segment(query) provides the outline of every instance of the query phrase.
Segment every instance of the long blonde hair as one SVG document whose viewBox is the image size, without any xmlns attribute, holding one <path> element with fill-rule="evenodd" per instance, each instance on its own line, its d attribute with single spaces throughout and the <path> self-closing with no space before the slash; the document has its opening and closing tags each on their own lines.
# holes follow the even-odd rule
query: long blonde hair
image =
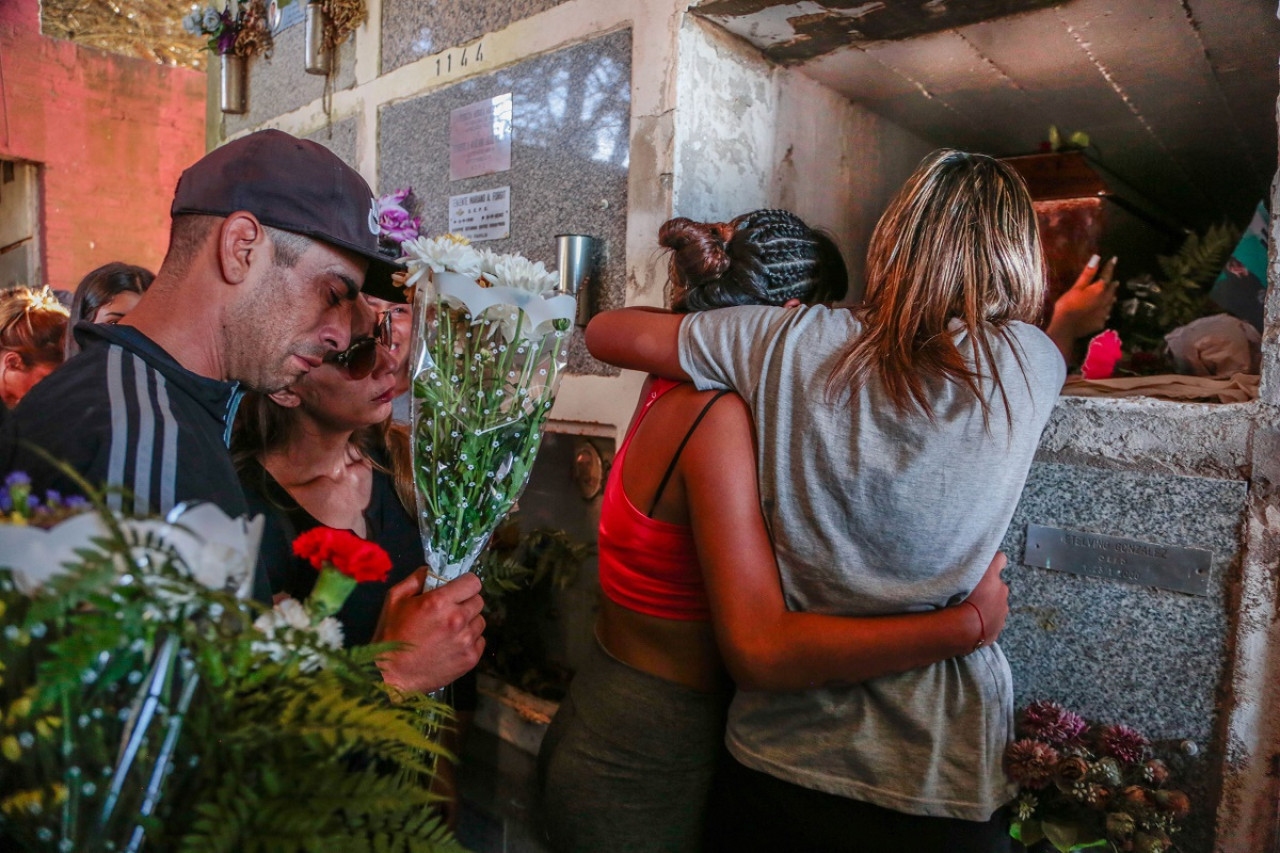
<svg viewBox="0 0 1280 853">
<path fill-rule="evenodd" d="M 860 390 L 876 377 L 899 412 L 921 411 L 932 420 L 935 414 L 926 389 L 939 379 L 961 384 L 981 402 L 985 421 L 990 408 L 980 382 L 988 376 L 1000 393 L 1010 422 L 1013 416 L 992 352 L 993 335 L 1009 339 L 1009 321 L 1035 322 L 1041 309 L 1045 284 L 1045 265 L 1033 206 L 1023 180 L 1010 166 L 987 156 L 942 149 L 925 158 L 891 202 L 875 228 L 868 250 L 865 299 L 858 311 L 864 329 L 842 353 L 825 389 L 829 398 Z M 966 352 L 961 351 L 949 326 L 957 319 L 967 334 Z"/>
</svg>

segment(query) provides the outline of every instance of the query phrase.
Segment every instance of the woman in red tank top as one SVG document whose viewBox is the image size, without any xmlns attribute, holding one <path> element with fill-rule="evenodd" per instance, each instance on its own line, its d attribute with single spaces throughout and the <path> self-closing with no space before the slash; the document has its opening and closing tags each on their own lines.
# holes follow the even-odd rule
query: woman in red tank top
<svg viewBox="0 0 1280 853">
<path fill-rule="evenodd" d="M 553 849 L 582 851 L 691 851 L 702 847 L 702 820 L 712 773 L 722 747 L 724 715 L 733 682 L 739 689 L 793 691 L 835 681 L 856 682 L 962 655 L 999 634 L 1007 614 L 1007 589 L 998 577 L 1005 558 L 997 554 L 986 577 L 965 604 L 933 612 L 859 619 L 788 611 L 758 500 L 752 420 L 742 399 L 729 392 L 700 392 L 688 384 L 650 377 L 611 472 L 603 503 L 598 543 L 602 597 L 593 659 L 579 671 L 543 743 L 538 765 L 543 791 L 542 814 Z M 672 251 L 671 275 L 678 291 L 677 312 L 747 304 L 781 305 L 839 300 L 847 289 L 847 271 L 833 242 L 787 211 L 761 209 L 727 223 L 705 224 L 675 218 L 662 226 L 659 242 Z M 748 543 L 757 560 L 732 567 L 711 558 L 725 542 Z"/>
</svg>

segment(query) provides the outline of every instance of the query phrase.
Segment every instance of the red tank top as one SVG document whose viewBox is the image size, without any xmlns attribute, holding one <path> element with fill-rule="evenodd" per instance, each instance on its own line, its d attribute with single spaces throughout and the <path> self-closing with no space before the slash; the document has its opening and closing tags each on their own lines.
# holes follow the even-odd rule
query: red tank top
<svg viewBox="0 0 1280 853">
<path fill-rule="evenodd" d="M 709 620 L 709 609 L 691 527 L 653 519 L 634 506 L 623 490 L 622 472 L 629 444 L 637 428 L 656 400 L 681 383 L 655 377 L 643 407 L 615 457 L 603 498 L 598 538 L 598 562 L 600 583 L 605 595 L 620 606 L 647 615 L 674 620 L 705 621 Z"/>
</svg>

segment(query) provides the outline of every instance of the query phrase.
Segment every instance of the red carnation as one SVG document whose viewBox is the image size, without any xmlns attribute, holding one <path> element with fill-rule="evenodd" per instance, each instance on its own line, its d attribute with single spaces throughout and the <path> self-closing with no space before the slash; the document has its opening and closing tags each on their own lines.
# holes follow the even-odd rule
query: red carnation
<svg viewBox="0 0 1280 853">
<path fill-rule="evenodd" d="M 333 535 L 341 532 L 331 528 L 323 527 L 316 527 L 301 534 L 294 541 L 292 546 L 294 554 L 309 561 L 315 569 L 320 570 L 326 562 L 330 561 L 334 552 L 332 543 Z"/>
<path fill-rule="evenodd" d="M 391 562 L 385 551 L 377 545 L 360 538 L 350 531 L 317 526 L 294 539 L 293 550 L 296 555 L 308 560 L 317 571 L 331 568 L 359 582 L 385 580 L 391 568 Z"/>
<path fill-rule="evenodd" d="M 385 581 L 391 569 L 391 561 L 385 550 L 371 542 L 360 540 L 360 546 L 347 555 L 345 567 L 338 564 L 339 570 L 353 578 L 358 582 L 375 581 Z"/>
</svg>

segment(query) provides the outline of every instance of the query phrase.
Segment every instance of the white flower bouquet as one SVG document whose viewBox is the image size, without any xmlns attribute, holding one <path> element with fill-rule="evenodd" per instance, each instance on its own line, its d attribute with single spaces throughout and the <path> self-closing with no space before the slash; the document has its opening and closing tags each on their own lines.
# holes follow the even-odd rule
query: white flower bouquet
<svg viewBox="0 0 1280 853">
<path fill-rule="evenodd" d="M 474 248 L 465 239 L 447 235 L 436 238 L 419 238 L 402 243 L 409 269 L 408 287 L 416 287 L 416 330 L 411 358 L 413 451 L 419 525 L 428 564 L 440 583 L 468 571 L 499 523 L 508 513 L 526 485 L 564 366 L 576 303 L 574 297 L 557 293 L 559 277 L 539 262 Z"/>
<path fill-rule="evenodd" d="M 422 811 L 434 801 L 427 785 L 439 747 L 422 729 L 446 711 L 427 697 L 401 695 L 383 684 L 373 659 L 388 646 L 343 649 L 341 628 L 333 617 L 357 582 L 384 577 L 391 564 L 384 551 L 344 531 L 310 530 L 293 544 L 296 555 L 308 559 L 320 575 L 306 603 L 286 599 L 269 611 L 242 596 L 257 555 L 261 521 L 232 520 L 210 504 L 179 508 L 164 519 L 124 517 L 107 509 L 100 493 L 92 501 L 33 495 L 27 477 L 12 473 L 0 489 L 0 843 L 0 848 L 38 851 L 275 850 L 332 849 L 364 849 L 372 837 L 390 849 L 457 849 L 438 817 Z"/>
</svg>

